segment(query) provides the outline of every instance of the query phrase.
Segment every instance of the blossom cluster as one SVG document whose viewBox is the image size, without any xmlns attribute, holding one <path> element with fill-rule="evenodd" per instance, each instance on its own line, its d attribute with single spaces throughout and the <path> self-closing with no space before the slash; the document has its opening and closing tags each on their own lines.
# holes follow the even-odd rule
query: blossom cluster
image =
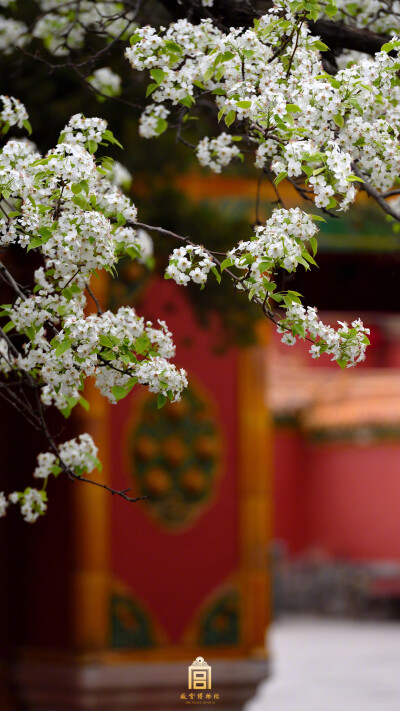
<svg viewBox="0 0 400 711">
<path fill-rule="evenodd" d="M 139 122 L 139 134 L 144 138 L 152 138 L 157 137 L 166 130 L 167 126 L 168 128 L 167 118 L 170 112 L 166 107 L 162 105 L 151 104 L 142 112 Z"/>
<path fill-rule="evenodd" d="M 10 503 L 15 504 L 19 504 L 24 520 L 29 523 L 33 523 L 42 515 L 47 511 L 47 495 L 45 489 L 39 490 L 28 486 L 23 492 L 12 492 L 8 498 Z M 3 503 L 3 512 L 5 512 L 5 506 Z"/>
<path fill-rule="evenodd" d="M 9 17 L 0 16 L 0 51 L 4 54 L 10 54 L 14 51 L 16 47 L 22 47 L 28 42 L 27 33 L 27 27 L 24 23 Z"/>
<path fill-rule="evenodd" d="M 114 403 L 126 396 L 138 382 L 159 396 L 159 404 L 179 398 L 182 390 L 187 384 L 186 373 L 170 362 L 175 353 L 172 336 L 163 320 L 155 325 L 139 316 L 132 307 L 121 307 L 117 312 L 101 311 L 91 289 L 92 275 L 103 269 L 112 273 L 119 259 L 125 255 L 147 263 L 152 254 L 152 242 L 145 230 L 135 230 L 136 208 L 117 185 L 129 181 L 131 175 L 121 166 L 112 164 L 111 159 L 95 160 L 98 144 L 117 143 L 103 119 L 85 117 L 79 114 L 73 116 L 62 132 L 57 146 L 42 156 L 31 141 L 10 138 L 0 151 L 0 190 L 4 199 L 0 204 L 0 246 L 16 245 L 27 251 L 35 250 L 39 264 L 35 270 L 32 286 L 21 289 L 16 285 L 14 302 L 2 306 L 2 327 L 7 336 L 0 339 L 0 373 L 6 379 L 25 372 L 34 380 L 44 409 L 54 404 L 66 417 L 77 403 L 86 404 L 81 395 L 86 377 L 91 377 L 104 396 Z M 45 481 L 50 474 L 66 468 L 78 475 L 92 469 L 97 450 L 87 434 L 58 446 L 59 455 L 54 452 L 41 453 L 34 476 Z M 45 493 L 30 489 L 10 495 L 9 502 L 20 504 L 24 519 L 34 521 L 46 508 Z M 18 116 L 13 120 L 10 112 L 15 111 L 23 122 L 27 114 L 22 104 L 11 98 L 4 108 L 8 110 L 8 123 L 18 125 Z M 87 314 L 87 298 L 93 300 L 97 312 Z M 0 510 L 4 515 L 7 503 L 0 496 Z"/>
<path fill-rule="evenodd" d="M 107 97 L 118 96 L 121 91 L 121 77 L 110 69 L 109 67 L 101 67 L 103 68 L 96 69 L 88 79 L 89 82 L 94 89 L 100 93 L 98 100 L 103 100 Z"/>
<path fill-rule="evenodd" d="M 206 137 L 201 140 L 196 148 L 196 152 L 199 163 L 204 167 L 209 167 L 214 173 L 220 173 L 223 167 L 227 166 L 233 158 L 241 156 L 239 148 L 233 144 L 233 137 L 223 131 L 217 138 L 211 139 Z"/>
<path fill-rule="evenodd" d="M 365 28 L 371 31 L 383 34 L 392 35 L 398 33 L 400 10 L 400 4 L 399 0 L 391 0 L 387 2 L 380 0 L 359 0 L 357 3 L 352 0 L 336 0 L 336 5 L 338 12 L 338 18 L 349 25 L 361 28 Z"/>
<path fill-rule="evenodd" d="M 43 384 L 42 398 L 47 405 L 53 403 L 62 410 L 67 406 L 69 398 L 79 399 L 83 378 L 93 376 L 101 391 L 114 401 L 113 388 L 129 381 L 131 387 L 144 359 L 148 359 L 150 370 L 153 359 L 173 357 L 173 350 L 165 324 L 158 330 L 143 322 L 130 307 L 111 313 L 86 316 L 84 312 L 86 301 L 85 291 L 95 270 L 104 268 L 111 271 L 121 255 L 127 254 L 144 262 L 151 253 L 152 245 L 147 233 L 137 231 L 127 223 L 136 220 L 136 209 L 95 161 L 94 153 L 100 141 L 112 138 L 105 121 L 74 115 L 61 134 L 61 142 L 42 159 L 30 144 L 14 140 L 7 143 L 0 157 L 0 184 L 7 186 L 6 192 L 19 209 L 0 218 L 0 241 L 5 245 L 15 243 L 27 249 L 39 249 L 46 263 L 35 271 L 35 287 L 30 295 L 20 293 L 6 312 L 14 329 L 28 338 L 17 361 L 19 367 L 40 374 Z M 167 388 L 160 382 L 159 391 L 172 399 L 179 396 L 185 381 L 184 376 L 172 366 Z M 160 372 L 160 361 L 156 362 L 155 371 Z"/>
<path fill-rule="evenodd" d="M 169 260 L 169 264 L 166 271 L 166 277 L 174 280 L 177 284 L 186 285 L 191 281 L 202 285 L 206 283 L 209 272 L 214 266 L 214 262 L 209 253 L 204 250 L 201 246 L 189 245 L 175 249 L 170 256 Z"/>
<path fill-rule="evenodd" d="M 86 433 L 80 435 L 79 438 L 72 439 L 59 445 L 58 450 L 58 454 L 51 452 L 42 453 L 38 455 L 38 464 L 32 475 L 36 478 L 45 480 L 52 474 L 56 476 L 61 472 L 60 462 L 78 476 L 86 472 L 91 472 L 95 466 L 99 465 L 97 458 L 97 454 L 98 450 L 90 435 Z"/>
<path fill-rule="evenodd" d="M 2 103 L 2 108 L 0 112 L 0 128 L 8 130 L 9 127 L 15 126 L 22 128 L 28 120 L 28 114 L 24 105 L 17 99 L 13 97 L 9 97 L 4 95 L 0 95 L 0 99 Z"/>
<path fill-rule="evenodd" d="M 251 299 L 255 299 L 269 309 L 278 306 L 287 312 L 278 323 L 278 331 L 283 334 L 282 341 L 292 346 L 298 337 L 313 341 L 310 352 L 314 358 L 325 353 L 343 367 L 351 367 L 365 358 L 369 332 L 359 320 L 353 322 L 351 328 L 342 322 L 337 330 L 318 321 L 316 308 L 305 308 L 301 303 L 299 293 L 292 291 L 278 292 L 275 278 L 279 269 L 294 272 L 299 264 L 308 269 L 315 261 L 309 250 L 315 255 L 317 248 L 315 217 L 305 213 L 299 208 L 275 209 L 265 225 L 256 226 L 252 240 L 242 241 L 226 254 L 226 258 L 220 265 L 221 272 L 228 268 L 239 273 L 235 288 L 246 292 Z M 165 277 L 172 278 L 179 284 L 187 284 L 190 278 L 204 285 L 211 267 L 217 272 L 212 260 L 201 254 L 201 248 L 189 246 L 175 249 L 171 256 Z M 194 269 L 194 257 L 199 261 L 199 266 L 208 262 L 199 275 L 199 268 Z"/>
<path fill-rule="evenodd" d="M 282 341 L 288 345 L 294 345 L 298 336 L 303 339 L 307 337 L 314 342 L 309 349 L 313 358 L 318 358 L 324 353 L 332 356 L 332 360 L 338 362 L 341 367 L 352 367 L 365 359 L 365 352 L 369 342 L 368 336 L 370 332 L 359 319 L 352 322 L 351 327 L 345 322 L 338 322 L 339 326 L 337 330 L 319 320 L 316 307 L 305 307 L 301 304 L 295 302 L 287 309 L 285 318 L 280 321 L 278 331 L 283 334 Z"/>
<path fill-rule="evenodd" d="M 150 26 L 137 29 L 125 54 L 134 69 L 149 72 L 151 80 L 148 90 L 152 102 L 145 110 L 141 120 L 141 135 L 150 138 L 165 130 L 168 117 L 175 121 L 175 110 L 198 111 L 203 92 L 214 97 L 219 120 L 234 126 L 235 134 L 243 133 L 254 148 L 256 166 L 274 172 L 278 182 L 286 177 L 304 181 L 317 207 L 346 210 L 355 200 L 357 183 L 354 166 L 379 190 L 386 190 L 395 182 L 400 169 L 400 86 L 397 57 L 390 56 L 389 49 L 400 49 L 396 42 L 370 58 L 364 57 L 332 76 L 324 71 L 320 54 L 327 48 L 321 41 L 311 35 L 306 23 L 299 23 L 299 16 L 308 3 L 290 3 L 285 0 L 276 0 L 275 5 L 249 29 L 234 28 L 227 32 L 216 28 L 208 18 L 196 25 L 182 19 L 159 31 Z M 240 153 L 225 131 L 218 136 L 204 138 L 195 150 L 200 163 L 218 172 Z M 282 36 L 291 39 L 282 45 Z M 367 4 L 372 11 L 373 2 Z"/>
<path fill-rule="evenodd" d="M 227 261 L 226 266 L 233 266 L 240 270 L 244 273 L 244 283 L 238 288 L 250 288 L 252 294 L 264 299 L 274 286 L 273 275 L 278 269 L 282 268 L 289 272 L 295 271 L 300 263 L 307 269 L 314 261 L 307 249 L 307 242 L 312 243 L 315 254 L 316 246 L 315 236 L 318 229 L 311 215 L 304 213 L 299 207 L 290 209 L 275 209 L 265 225 L 256 226 L 253 239 L 246 241 L 240 241 L 236 247 L 227 252 Z"/>
<path fill-rule="evenodd" d="M 96 33 L 108 41 L 117 37 L 127 37 L 134 28 L 134 12 L 126 9 L 121 3 L 108 0 L 103 1 L 85 0 L 72 0 L 68 2 L 60 2 L 60 0 L 37 0 L 36 4 L 39 11 L 32 24 L 29 28 L 26 24 L 9 16 L 0 16 L 0 48 L 9 54 L 17 47 L 28 42 L 33 39 L 41 39 L 47 50 L 56 56 L 64 56 L 75 50 L 83 48 L 87 32 Z M 17 5 L 14 1 L 2 0 L 0 7 L 15 10 Z"/>
</svg>

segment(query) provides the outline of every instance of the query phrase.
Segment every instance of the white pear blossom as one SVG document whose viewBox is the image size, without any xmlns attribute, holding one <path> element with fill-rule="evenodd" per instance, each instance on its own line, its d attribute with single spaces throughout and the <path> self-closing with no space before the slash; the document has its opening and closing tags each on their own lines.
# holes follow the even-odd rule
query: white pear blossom
<svg viewBox="0 0 400 711">
<path fill-rule="evenodd" d="M 210 139 L 207 137 L 201 140 L 197 147 L 196 152 L 200 165 L 210 167 L 213 172 L 220 173 L 223 167 L 227 166 L 234 157 L 241 155 L 238 147 L 232 143 L 232 136 L 223 132 L 215 139 Z"/>
<path fill-rule="evenodd" d="M 166 271 L 166 278 L 170 278 L 179 284 L 186 285 L 191 280 L 199 284 L 205 284 L 210 270 L 214 267 L 214 262 L 209 253 L 199 246 L 191 245 L 175 249 L 170 256 L 169 260 L 169 264 Z"/>
<path fill-rule="evenodd" d="M 0 518 L 5 516 L 8 505 L 7 499 L 4 493 L 5 492 L 0 492 Z"/>
<path fill-rule="evenodd" d="M 4 95 L 0 95 L 0 99 L 3 105 L 0 111 L 0 121 L 11 126 L 17 126 L 22 129 L 24 123 L 28 118 L 28 114 L 24 105 L 19 100 L 14 97 L 9 97 Z"/>
<path fill-rule="evenodd" d="M 121 77 L 110 69 L 109 67 L 101 67 L 103 68 L 96 69 L 88 79 L 89 83 L 97 90 L 103 94 L 110 97 L 119 95 L 121 91 Z"/>
</svg>

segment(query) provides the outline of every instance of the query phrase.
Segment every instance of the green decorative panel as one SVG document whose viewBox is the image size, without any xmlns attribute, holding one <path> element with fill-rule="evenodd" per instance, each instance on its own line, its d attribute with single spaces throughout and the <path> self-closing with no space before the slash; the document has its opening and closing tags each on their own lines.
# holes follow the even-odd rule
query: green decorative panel
<svg viewBox="0 0 400 711">
<path fill-rule="evenodd" d="M 199 640 L 199 645 L 204 646 L 233 645 L 239 644 L 240 639 L 240 603 L 238 591 L 231 590 L 218 597 L 203 614 L 200 621 Z"/>
<path fill-rule="evenodd" d="M 134 649 L 141 649 L 150 648 L 155 646 L 155 641 L 151 621 L 140 605 L 129 596 L 118 594 L 113 594 L 111 601 L 111 647 L 115 648 Z"/>
<path fill-rule="evenodd" d="M 135 414 L 135 422 L 131 427 L 129 434 L 129 447 L 131 472 L 135 482 L 135 490 L 138 495 L 148 497 L 143 503 L 158 523 L 168 528 L 177 529 L 185 526 L 203 511 L 213 495 L 220 459 L 220 437 L 211 406 L 207 398 L 193 383 L 185 392 L 180 402 L 166 405 L 162 410 L 157 410 L 156 398 L 152 397 L 145 397 Z"/>
</svg>

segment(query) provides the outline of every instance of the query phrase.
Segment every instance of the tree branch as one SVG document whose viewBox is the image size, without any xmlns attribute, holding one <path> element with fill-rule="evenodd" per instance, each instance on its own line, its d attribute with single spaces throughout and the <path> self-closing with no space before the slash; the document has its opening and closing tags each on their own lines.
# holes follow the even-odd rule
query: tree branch
<svg viewBox="0 0 400 711">
<path fill-rule="evenodd" d="M 392 217 L 397 221 L 400 222 L 400 213 L 396 212 L 386 201 L 384 197 L 367 181 L 365 176 L 358 168 L 354 162 L 352 165 L 352 169 L 355 175 L 363 180 L 363 182 L 359 184 L 359 188 L 364 191 L 377 202 L 377 203 L 382 209 L 385 212 Z"/>
</svg>

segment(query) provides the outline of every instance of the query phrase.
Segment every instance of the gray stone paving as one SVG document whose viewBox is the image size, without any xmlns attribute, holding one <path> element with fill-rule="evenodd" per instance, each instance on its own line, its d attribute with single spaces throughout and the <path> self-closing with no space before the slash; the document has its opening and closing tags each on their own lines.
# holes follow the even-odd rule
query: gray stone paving
<svg viewBox="0 0 400 711">
<path fill-rule="evenodd" d="M 400 711 L 400 622 L 360 622 L 293 618 L 277 623 L 271 631 L 271 646 L 274 660 L 271 679 L 260 686 L 257 697 L 245 706 L 245 711 Z"/>
</svg>

